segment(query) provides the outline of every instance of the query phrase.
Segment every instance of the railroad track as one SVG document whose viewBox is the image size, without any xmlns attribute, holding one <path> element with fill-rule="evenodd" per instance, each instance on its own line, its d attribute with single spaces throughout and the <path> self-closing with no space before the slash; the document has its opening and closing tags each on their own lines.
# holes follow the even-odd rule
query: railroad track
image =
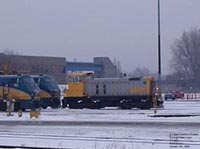
<svg viewBox="0 0 200 149">
<path fill-rule="evenodd" d="M 7 138 L 12 141 L 12 139 L 23 140 L 25 143 L 28 138 L 28 140 L 32 140 L 33 142 L 37 140 L 48 141 L 53 141 L 58 140 L 58 142 L 66 142 L 70 141 L 81 142 L 87 142 L 92 143 L 90 142 L 101 143 L 108 143 L 113 142 L 111 143 L 132 144 L 149 144 L 168 145 L 173 144 L 172 140 L 171 139 L 153 138 L 137 138 L 113 137 L 95 137 L 77 136 L 67 135 L 63 135 L 47 134 L 49 135 L 42 134 L 42 135 L 26 133 L 22 133 L 16 132 L 14 133 L 2 131 L 0 133 L 0 141 L 1 139 L 5 139 Z M 200 147 L 200 142 L 199 140 L 183 139 L 179 139 L 181 140 L 176 140 L 176 145 L 178 144 L 184 146 L 188 146 L 192 147 L 193 146 Z M 24 144 L 20 146 L 20 144 L 17 145 L 13 145 L 13 149 L 14 147 L 27 148 L 39 148 L 44 149 L 48 148 L 51 149 L 58 148 L 58 146 L 54 147 L 46 146 L 47 147 L 43 146 L 38 147 Z M 6 146 L 12 148 L 12 146 L 3 144 L 0 144 L 0 147 Z M 63 148 L 70 149 L 67 147 L 63 147 L 63 146 L 59 148 Z"/>
<path fill-rule="evenodd" d="M 109 126 L 122 127 L 120 126 L 127 127 L 135 127 L 133 126 L 142 127 L 167 127 L 165 126 L 174 127 L 189 127 L 187 128 L 193 127 L 200 128 L 200 122 L 195 122 L 177 121 L 165 121 L 159 120 L 155 121 L 151 120 L 144 120 L 126 121 L 42 121 L 36 120 L 38 121 L 0 121 L 0 126 L 84 126 L 101 126 L 101 127 L 105 126 Z"/>
</svg>

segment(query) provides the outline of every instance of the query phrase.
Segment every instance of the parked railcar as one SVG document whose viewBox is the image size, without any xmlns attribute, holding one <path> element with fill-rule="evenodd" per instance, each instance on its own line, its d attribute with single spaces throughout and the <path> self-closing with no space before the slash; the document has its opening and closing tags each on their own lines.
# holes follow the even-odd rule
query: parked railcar
<svg viewBox="0 0 200 149">
<path fill-rule="evenodd" d="M 155 82 L 153 77 L 134 78 L 102 78 L 92 79 L 89 74 L 77 74 L 75 75 L 69 76 L 69 81 L 68 88 L 66 93 L 66 97 L 64 98 L 62 103 L 63 107 L 76 108 L 92 108 L 115 107 L 119 107 L 123 109 L 130 109 L 134 107 L 144 109 L 148 109 L 153 107 L 153 101 L 155 97 Z M 162 105 L 162 101 L 156 101 L 160 107 Z"/>
<path fill-rule="evenodd" d="M 0 110 L 6 111 L 6 101 L 7 103 L 10 99 L 13 103 L 14 101 L 14 110 L 17 110 L 22 109 L 20 110 L 30 109 L 32 105 L 33 101 L 35 104 L 38 100 L 39 103 L 40 98 L 39 93 L 40 95 L 40 90 L 39 88 L 33 79 L 28 75 L 0 75 Z"/>
<path fill-rule="evenodd" d="M 49 75 L 32 75 L 33 78 L 38 85 L 41 90 L 40 99 L 41 103 L 40 103 L 42 108 L 47 108 L 48 106 L 54 108 L 59 108 L 60 106 L 60 91 L 59 87 L 57 83 L 53 77 Z"/>
</svg>

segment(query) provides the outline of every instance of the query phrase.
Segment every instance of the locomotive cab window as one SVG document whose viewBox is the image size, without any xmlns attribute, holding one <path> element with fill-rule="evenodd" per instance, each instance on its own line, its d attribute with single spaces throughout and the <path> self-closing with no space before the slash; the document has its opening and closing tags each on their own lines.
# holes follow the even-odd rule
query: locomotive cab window
<svg viewBox="0 0 200 149">
<path fill-rule="evenodd" d="M 38 78 L 36 78 L 34 79 L 37 84 L 40 84 L 40 79 Z"/>
<path fill-rule="evenodd" d="M 76 76 L 73 76 L 72 81 L 75 82 L 81 82 L 80 77 Z"/>
<path fill-rule="evenodd" d="M 17 78 L 15 83 L 14 84 L 15 87 L 18 87 L 19 85 L 19 78 Z"/>
<path fill-rule="evenodd" d="M 8 83 L 10 87 L 11 86 L 14 85 L 12 86 L 17 87 L 18 87 L 19 79 L 18 78 L 15 78 L 8 81 L 10 82 Z"/>
</svg>

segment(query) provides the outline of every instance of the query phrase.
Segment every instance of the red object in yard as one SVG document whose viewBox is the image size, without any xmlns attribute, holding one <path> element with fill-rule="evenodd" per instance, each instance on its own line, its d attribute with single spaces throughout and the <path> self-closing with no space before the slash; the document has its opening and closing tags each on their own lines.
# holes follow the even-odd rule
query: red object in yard
<svg viewBox="0 0 200 149">
<path fill-rule="evenodd" d="M 182 92 L 177 91 L 173 92 L 173 93 L 176 99 L 177 98 L 184 98 L 184 93 Z"/>
</svg>

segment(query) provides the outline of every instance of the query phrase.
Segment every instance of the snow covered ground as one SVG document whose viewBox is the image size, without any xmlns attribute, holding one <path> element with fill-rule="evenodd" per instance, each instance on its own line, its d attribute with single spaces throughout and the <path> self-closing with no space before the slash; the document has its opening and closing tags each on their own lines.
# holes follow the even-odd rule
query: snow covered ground
<svg viewBox="0 0 200 149">
<path fill-rule="evenodd" d="M 154 113 L 154 109 L 148 110 L 140 110 L 136 109 L 128 110 L 122 110 L 114 108 L 107 108 L 99 110 L 81 109 L 83 110 L 67 109 L 47 109 L 41 111 L 41 116 L 37 119 L 30 119 L 29 112 L 24 112 L 22 117 L 18 117 L 16 112 L 13 117 L 7 117 L 5 112 L 0 113 L 0 144 L 3 145 L 29 146 L 38 147 L 69 148 L 92 149 L 154 149 L 183 148 L 200 149 L 200 100 L 191 101 L 183 100 L 179 100 L 177 101 L 166 101 L 163 109 L 158 109 L 156 114 Z M 164 117 L 169 116 L 171 117 Z"/>
</svg>

